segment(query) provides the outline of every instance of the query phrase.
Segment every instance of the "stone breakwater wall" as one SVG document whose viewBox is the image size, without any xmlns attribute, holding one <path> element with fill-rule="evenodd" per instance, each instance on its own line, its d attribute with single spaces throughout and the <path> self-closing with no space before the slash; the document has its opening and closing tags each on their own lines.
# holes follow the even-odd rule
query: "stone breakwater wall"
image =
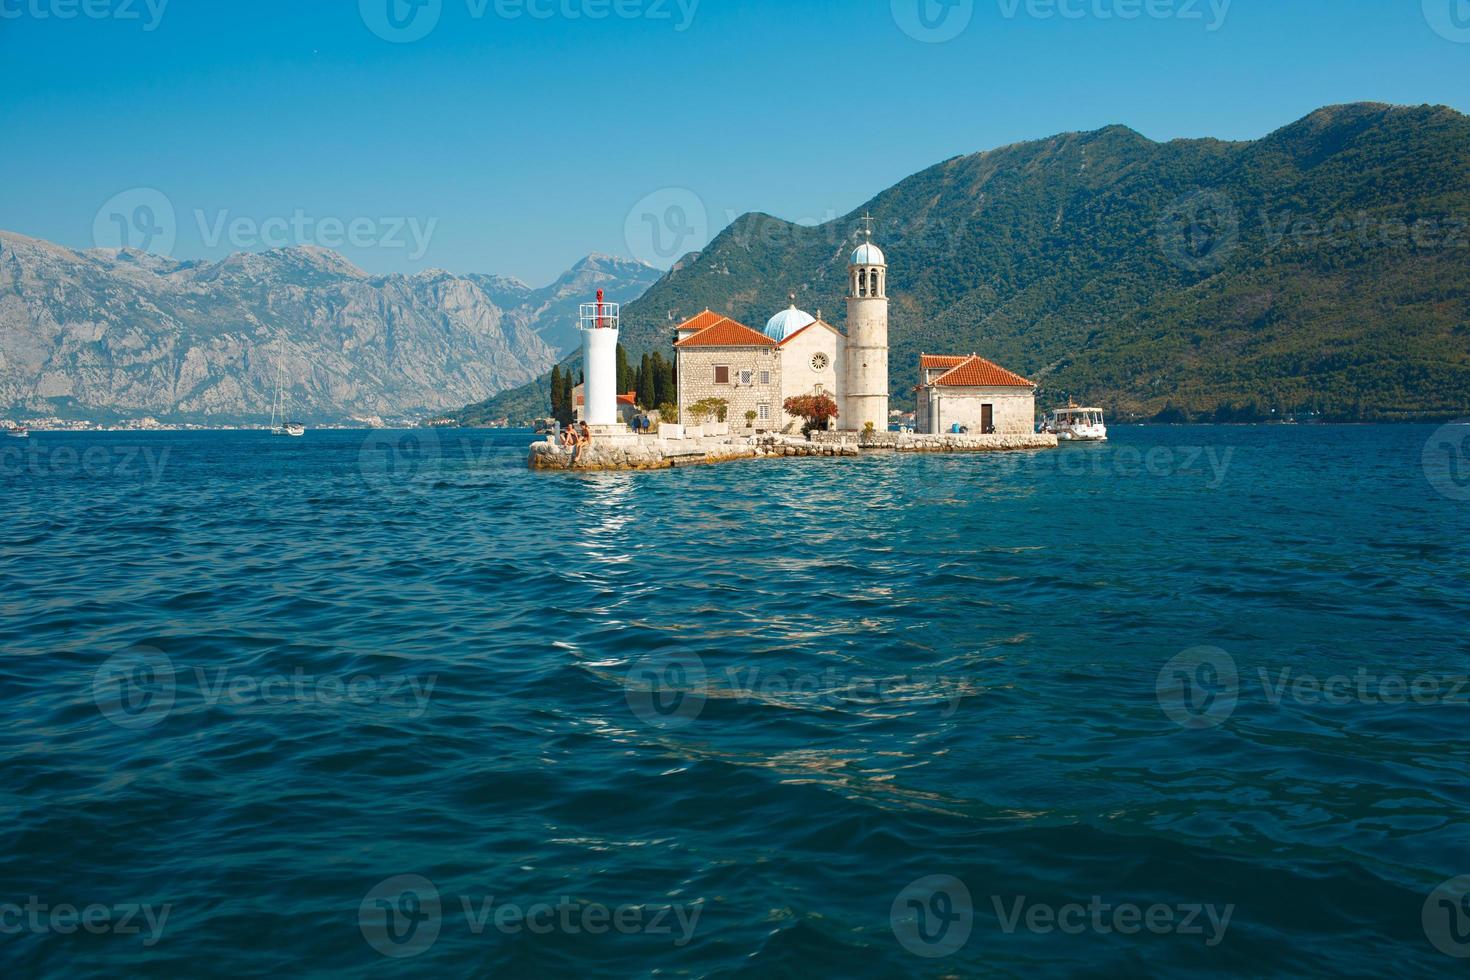
<svg viewBox="0 0 1470 980">
<path fill-rule="evenodd" d="M 673 440 L 627 438 L 596 442 L 576 455 L 556 444 L 543 441 L 531 444 L 528 465 L 534 470 L 613 471 L 653 470 L 759 458 L 855 457 L 868 452 L 971 453 L 1055 449 L 1058 443 L 1054 435 L 919 435 L 903 433 L 815 433 L 812 441 L 798 436 L 769 435 L 750 438 L 719 437 Z"/>
<path fill-rule="evenodd" d="M 963 453 L 1037 450 L 1056 448 L 1059 444 L 1054 434 L 1006 433 L 984 435 L 943 433 L 930 435 L 911 433 L 881 432 L 842 432 L 818 431 L 812 433 L 812 442 L 823 445 L 853 445 L 864 451 Z"/>
<path fill-rule="evenodd" d="M 893 448 L 900 452 L 931 453 L 975 453 L 1057 449 L 1058 441 L 1054 434 L 926 435 L 906 434 Z"/>
</svg>

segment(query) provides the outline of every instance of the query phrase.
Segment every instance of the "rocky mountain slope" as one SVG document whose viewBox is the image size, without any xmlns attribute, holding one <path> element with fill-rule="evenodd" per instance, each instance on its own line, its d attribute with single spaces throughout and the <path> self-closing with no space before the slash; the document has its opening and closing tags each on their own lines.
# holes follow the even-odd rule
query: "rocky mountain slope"
<svg viewBox="0 0 1470 980">
<path fill-rule="evenodd" d="M 550 286 L 536 290 L 514 279 L 430 271 L 412 275 L 370 276 L 331 251 L 307 246 L 233 255 L 217 263 L 177 261 L 134 251 L 78 251 L 0 231 L 0 407 L 15 415 L 55 414 L 103 420 L 143 415 L 193 421 L 255 421 L 268 414 L 278 374 L 293 416 L 309 421 L 336 421 L 355 416 L 410 417 L 437 413 L 529 381 L 547 370 L 571 344 L 577 304 L 601 286 L 624 303 L 642 293 L 659 273 L 638 263 L 592 255 Z"/>
<path fill-rule="evenodd" d="M 671 343 L 669 320 L 712 308 L 759 327 L 796 290 L 801 306 L 841 325 L 844 318 L 845 260 L 867 211 L 876 217 L 875 236 L 890 258 L 892 385 L 895 405 L 911 404 L 919 352 L 979 352 L 1040 381 L 1045 402 L 1075 396 L 1125 415 L 1241 419 L 1304 411 L 1340 419 L 1402 419 L 1470 414 L 1470 118 L 1447 108 L 1359 104 L 1324 109 L 1257 141 L 1231 143 L 1205 139 L 1156 143 L 1122 126 L 1022 143 L 947 161 L 908 178 L 837 222 L 804 228 L 759 213 L 743 216 L 624 311 L 624 342 L 634 354 Z M 542 413 L 544 383 L 506 393 L 465 415 Z"/>
</svg>

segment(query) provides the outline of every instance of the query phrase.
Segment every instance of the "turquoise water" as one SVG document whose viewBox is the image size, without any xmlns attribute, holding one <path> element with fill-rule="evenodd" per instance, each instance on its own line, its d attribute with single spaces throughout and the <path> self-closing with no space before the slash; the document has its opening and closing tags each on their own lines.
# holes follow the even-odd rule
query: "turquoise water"
<svg viewBox="0 0 1470 980">
<path fill-rule="evenodd" d="M 1470 916 L 1447 880 L 1470 873 L 1470 685 L 1468 503 L 1453 472 L 1425 465 L 1456 446 L 1429 427 L 1117 428 L 1113 444 L 1015 456 L 766 461 L 648 474 L 527 474 L 524 433 L 312 433 L 298 441 L 257 434 L 46 434 L 0 446 L 8 530 L 0 564 L 0 728 L 8 748 L 0 804 L 0 954 L 11 975 L 477 976 L 1420 975 L 1463 969 L 1448 953 L 1470 953 Z"/>
</svg>

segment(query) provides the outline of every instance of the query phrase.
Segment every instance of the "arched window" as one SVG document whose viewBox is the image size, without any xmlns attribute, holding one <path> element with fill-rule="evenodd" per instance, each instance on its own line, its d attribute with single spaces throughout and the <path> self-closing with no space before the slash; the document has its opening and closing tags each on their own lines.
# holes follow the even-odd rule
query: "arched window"
<svg viewBox="0 0 1470 980">
<path fill-rule="evenodd" d="M 860 297 L 866 297 L 868 293 L 866 276 L 860 269 L 858 272 L 858 286 L 857 295 Z"/>
<path fill-rule="evenodd" d="M 869 271 L 870 291 L 871 295 L 876 296 L 880 295 L 878 287 L 878 272 L 875 268 Z"/>
</svg>

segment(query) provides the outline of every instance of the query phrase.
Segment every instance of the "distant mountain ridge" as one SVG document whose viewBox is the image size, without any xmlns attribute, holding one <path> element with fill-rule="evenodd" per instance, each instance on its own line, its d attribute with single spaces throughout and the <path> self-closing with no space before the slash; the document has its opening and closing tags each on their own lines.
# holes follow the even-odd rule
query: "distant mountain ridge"
<svg viewBox="0 0 1470 980">
<path fill-rule="evenodd" d="M 0 410 L 20 416 L 55 414 L 104 420 L 145 415 L 187 421 L 251 421 L 268 414 L 278 372 L 293 415 L 308 421 L 340 421 L 354 416 L 411 417 L 440 413 L 536 378 L 570 348 L 575 332 L 575 304 L 602 287 L 613 301 L 628 302 L 661 275 L 642 263 L 596 255 L 587 257 L 548 287 L 535 289 L 513 278 L 429 270 L 412 275 L 371 276 L 333 251 L 309 246 L 233 254 L 217 262 L 181 261 L 129 250 L 75 250 L 0 231 Z"/>
<path fill-rule="evenodd" d="M 891 384 L 895 405 L 910 404 L 919 352 L 979 352 L 1040 382 L 1043 402 L 1085 398 L 1126 416 L 1242 420 L 1296 412 L 1340 419 L 1402 419 L 1470 414 L 1470 118 L 1446 107 L 1357 104 L 1325 108 L 1257 141 L 1198 139 L 1156 143 L 1123 126 L 1030 141 L 946 161 L 906 179 L 834 223 L 808 228 L 762 214 L 746 214 L 623 311 L 623 341 L 633 354 L 670 344 L 670 323 L 709 307 L 759 327 L 796 292 L 799 304 L 841 327 L 845 317 L 846 253 L 857 242 L 861 213 L 876 216 L 874 236 L 891 262 Z M 463 419 L 544 414 L 544 383 L 516 389 L 464 410 Z"/>
</svg>

